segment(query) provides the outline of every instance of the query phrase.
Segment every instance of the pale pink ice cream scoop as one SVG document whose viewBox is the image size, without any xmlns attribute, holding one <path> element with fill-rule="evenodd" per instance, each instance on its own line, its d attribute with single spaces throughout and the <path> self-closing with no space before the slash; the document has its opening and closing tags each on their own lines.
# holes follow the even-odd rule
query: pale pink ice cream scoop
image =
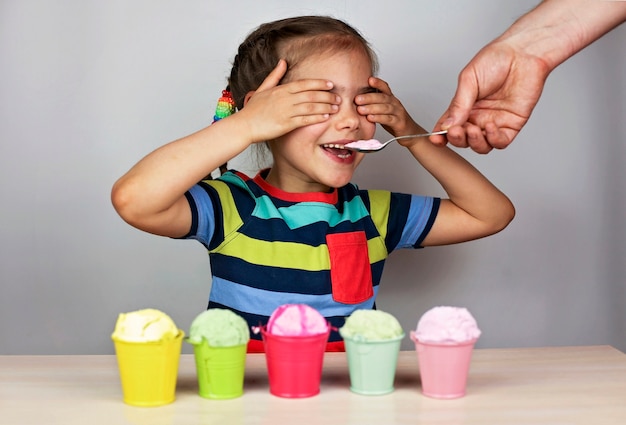
<svg viewBox="0 0 626 425">
<path fill-rule="evenodd" d="M 270 317 L 267 326 L 267 331 L 269 334 L 283 336 L 306 336 L 323 334 L 328 331 L 328 323 L 324 317 L 315 309 L 305 304 L 286 304 L 277 308 Z"/>
<path fill-rule="evenodd" d="M 359 140 L 346 144 L 345 147 L 357 149 L 373 150 L 379 148 L 383 144 L 379 141 L 375 139 L 369 139 L 367 140 Z"/>
<path fill-rule="evenodd" d="M 462 343 L 478 339 L 481 333 L 474 318 L 466 308 L 446 306 L 437 306 L 425 312 L 418 322 L 416 331 L 412 333 L 412 338 L 424 343 Z"/>
</svg>

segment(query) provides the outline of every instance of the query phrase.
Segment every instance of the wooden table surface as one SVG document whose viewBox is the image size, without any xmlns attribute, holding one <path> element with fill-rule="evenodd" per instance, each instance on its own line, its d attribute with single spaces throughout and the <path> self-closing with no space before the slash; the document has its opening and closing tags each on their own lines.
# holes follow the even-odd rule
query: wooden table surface
<svg viewBox="0 0 626 425">
<path fill-rule="evenodd" d="M 264 354 L 247 355 L 244 396 L 229 400 L 209 400 L 198 396 L 194 361 L 192 355 L 182 355 L 180 363 L 176 402 L 165 406 L 143 408 L 123 404 L 116 360 L 113 355 L 43 356 L 0 356 L 0 425 L 143 424 L 159 425 L 182 424 L 264 424 L 271 425 L 294 424 L 482 424 L 552 424 L 626 424 L 626 354 L 609 346 L 583 346 L 509 349 L 478 349 L 474 351 L 468 382 L 468 392 L 464 398 L 449 400 L 438 400 L 422 396 L 415 351 L 400 352 L 394 392 L 384 396 L 364 396 L 350 392 L 346 353 L 326 353 L 320 395 L 304 399 L 284 399 L 269 394 Z"/>
</svg>

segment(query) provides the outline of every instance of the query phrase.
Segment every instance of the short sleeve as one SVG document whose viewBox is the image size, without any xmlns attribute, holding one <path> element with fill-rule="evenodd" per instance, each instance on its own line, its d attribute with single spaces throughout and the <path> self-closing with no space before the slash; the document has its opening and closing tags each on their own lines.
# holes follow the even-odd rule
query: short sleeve
<svg viewBox="0 0 626 425">
<path fill-rule="evenodd" d="M 186 239 L 193 239 L 197 240 L 208 247 L 215 231 L 215 211 L 212 199 L 209 193 L 211 189 L 200 182 L 185 193 L 190 206 L 192 217 L 192 222 L 190 232 L 182 238 Z"/>
<path fill-rule="evenodd" d="M 420 248 L 422 242 L 430 230 L 438 213 L 440 202 L 440 198 L 427 197 L 415 195 L 411 195 L 410 207 L 400 241 L 396 248 Z"/>
</svg>

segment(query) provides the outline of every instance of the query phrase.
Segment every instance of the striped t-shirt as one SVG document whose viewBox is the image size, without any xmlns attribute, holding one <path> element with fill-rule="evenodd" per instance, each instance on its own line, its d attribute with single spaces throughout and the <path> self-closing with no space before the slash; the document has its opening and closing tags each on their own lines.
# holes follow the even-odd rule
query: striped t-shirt
<svg viewBox="0 0 626 425">
<path fill-rule="evenodd" d="M 355 309 L 373 309 L 385 261 L 389 253 L 398 248 L 418 248 L 431 227 L 438 211 L 439 199 L 377 190 L 360 190 L 352 183 L 327 193 L 288 193 L 269 185 L 263 178 L 267 170 L 252 179 L 237 171 L 229 171 L 216 180 L 203 181 L 191 188 L 186 195 L 192 211 L 192 227 L 186 238 L 197 239 L 208 249 L 212 276 L 209 308 L 228 308 L 245 318 L 251 327 L 266 324 L 271 313 L 281 304 L 306 303 L 324 315 L 334 328 L 329 338 L 329 347 L 342 339 L 336 330 Z M 259 347 L 260 335 L 251 334 L 251 346 Z"/>
</svg>

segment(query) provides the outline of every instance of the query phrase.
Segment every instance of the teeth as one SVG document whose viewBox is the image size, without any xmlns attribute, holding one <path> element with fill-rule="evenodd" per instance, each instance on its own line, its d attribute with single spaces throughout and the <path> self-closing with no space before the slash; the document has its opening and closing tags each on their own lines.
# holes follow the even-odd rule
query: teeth
<svg viewBox="0 0 626 425">
<path fill-rule="evenodd" d="M 321 146 L 324 148 L 337 149 L 346 149 L 344 144 L 322 144 Z M 347 151 L 346 153 L 338 154 L 337 155 L 338 158 L 345 159 L 351 157 L 352 153 L 351 151 Z"/>
</svg>

